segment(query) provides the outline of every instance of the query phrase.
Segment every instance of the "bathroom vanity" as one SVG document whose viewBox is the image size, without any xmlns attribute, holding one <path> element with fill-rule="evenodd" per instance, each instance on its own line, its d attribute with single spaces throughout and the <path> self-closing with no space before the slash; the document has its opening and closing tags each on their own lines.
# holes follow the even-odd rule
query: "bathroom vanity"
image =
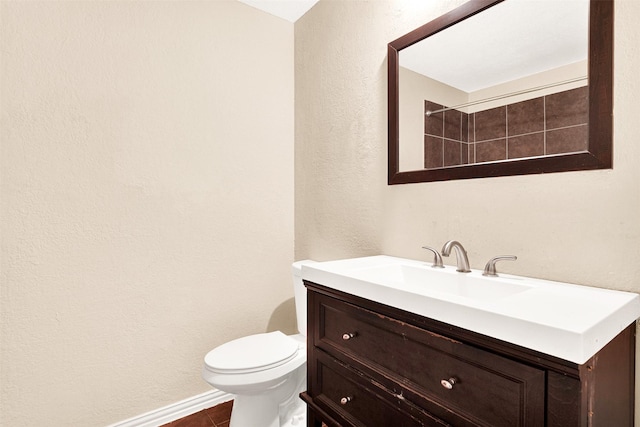
<svg viewBox="0 0 640 427">
<path fill-rule="evenodd" d="M 634 409 L 635 321 L 640 315 L 640 297 L 635 294 L 506 275 L 496 278 L 484 278 L 479 272 L 457 273 L 452 267 L 433 269 L 426 263 L 383 256 L 314 264 L 302 272 L 308 294 L 308 334 L 307 391 L 301 395 L 308 406 L 308 426 L 418 426 L 557 427 L 590 426 L 615 427 L 632 426 Z M 565 306 L 564 314 L 556 312 Z"/>
</svg>

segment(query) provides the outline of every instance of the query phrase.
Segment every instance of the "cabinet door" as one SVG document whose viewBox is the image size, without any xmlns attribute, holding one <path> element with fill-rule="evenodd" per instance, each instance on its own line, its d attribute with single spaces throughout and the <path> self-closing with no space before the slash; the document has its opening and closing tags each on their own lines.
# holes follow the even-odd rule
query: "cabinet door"
<svg viewBox="0 0 640 427">
<path fill-rule="evenodd" d="M 545 371 L 463 343 L 393 319 L 321 294 L 317 299 L 316 318 L 317 331 L 315 338 L 317 346 L 363 371 L 382 384 L 403 394 L 405 398 L 422 407 L 435 416 L 454 425 L 467 425 L 491 427 L 544 427 Z"/>
</svg>

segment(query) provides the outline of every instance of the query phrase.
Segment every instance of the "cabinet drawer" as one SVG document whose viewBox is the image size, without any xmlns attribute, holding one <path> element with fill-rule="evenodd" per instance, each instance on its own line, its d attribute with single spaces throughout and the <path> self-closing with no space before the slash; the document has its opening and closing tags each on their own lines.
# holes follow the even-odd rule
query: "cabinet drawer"
<svg viewBox="0 0 640 427">
<path fill-rule="evenodd" d="M 412 400 L 438 417 L 455 425 L 472 425 L 498 427 L 536 427 L 544 425 L 545 371 L 480 349 L 412 325 L 407 324 L 327 296 L 320 296 L 317 300 L 315 345 L 335 356 L 344 360 L 393 387 L 390 379 L 394 378 L 399 387 L 407 391 L 406 398 Z"/>
<path fill-rule="evenodd" d="M 376 384 L 369 381 L 359 373 L 342 364 L 335 359 L 318 351 L 315 376 L 319 391 L 313 398 L 314 402 L 325 410 L 336 413 L 339 419 L 345 420 L 349 425 L 361 427 L 387 426 L 400 427 L 441 427 L 450 425 L 436 419 L 407 402 L 401 397 L 395 396 Z"/>
</svg>

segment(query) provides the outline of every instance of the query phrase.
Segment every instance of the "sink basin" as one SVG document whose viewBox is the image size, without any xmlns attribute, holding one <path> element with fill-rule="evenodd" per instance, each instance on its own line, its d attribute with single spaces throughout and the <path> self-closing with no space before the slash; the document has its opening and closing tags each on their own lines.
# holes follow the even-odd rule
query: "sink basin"
<svg viewBox="0 0 640 427">
<path fill-rule="evenodd" d="M 460 273 L 452 269 L 436 269 L 426 266 L 418 266 L 402 264 L 392 264 L 353 271 L 353 277 L 374 283 L 383 283 L 396 289 L 414 293 L 437 296 L 444 293 L 444 298 L 451 296 L 482 301 L 492 301 L 532 289 L 532 287 L 527 285 L 493 278 L 478 277 L 478 273 Z"/>
<path fill-rule="evenodd" d="M 640 317 L 640 298 L 638 294 L 512 275 L 502 274 L 498 277 L 487 277 L 477 270 L 466 273 L 458 273 L 454 267 L 432 268 L 430 263 L 382 255 L 316 263 L 302 266 L 302 278 L 307 281 L 381 303 L 557 357 L 572 362 L 583 364 L 630 324 Z"/>
</svg>

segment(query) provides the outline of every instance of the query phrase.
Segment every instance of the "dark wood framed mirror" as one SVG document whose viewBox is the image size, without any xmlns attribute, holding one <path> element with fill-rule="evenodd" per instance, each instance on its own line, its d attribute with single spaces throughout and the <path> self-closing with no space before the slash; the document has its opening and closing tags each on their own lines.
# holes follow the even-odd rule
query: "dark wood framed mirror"
<svg viewBox="0 0 640 427">
<path fill-rule="evenodd" d="M 509 153 L 509 140 L 513 143 L 511 154 L 498 158 L 483 158 L 478 153 L 490 144 L 481 145 L 477 138 L 480 134 L 480 113 L 485 114 L 486 110 L 479 110 L 473 113 L 465 112 L 464 107 L 478 103 L 468 102 L 456 106 L 426 97 L 420 106 L 420 118 L 424 116 L 424 124 L 419 122 L 419 140 L 422 158 L 418 159 L 418 166 L 401 167 L 401 144 L 405 143 L 402 127 L 400 93 L 401 65 L 400 54 L 420 42 L 440 35 L 491 11 L 498 11 L 500 6 L 517 0 L 472 0 L 388 44 L 388 184 L 398 184 L 463 179 L 612 168 L 613 86 L 613 0 L 585 0 L 585 72 L 582 97 L 584 120 L 580 125 L 584 140 L 578 149 L 518 153 L 515 136 L 511 136 L 509 128 L 504 132 L 505 151 Z M 458 162 L 458 150 L 454 154 L 455 162 L 447 162 L 446 147 L 436 149 L 437 164 L 430 164 L 429 155 L 433 155 L 428 146 L 428 117 L 443 116 L 441 134 L 437 135 L 437 144 L 453 143 L 445 137 L 447 124 L 444 117 L 449 112 L 449 116 L 463 123 L 460 133 L 464 135 L 460 141 L 453 141 L 461 154 Z M 537 138 L 544 141 L 546 151 L 548 142 L 561 140 L 566 137 L 560 131 L 552 135 L 550 125 L 551 113 L 542 112 L 542 128 L 535 132 Z M 545 94 L 530 102 L 542 103 L 548 108 L 553 105 L 554 100 Z M 443 57 L 457 62 L 461 57 L 450 52 Z M 510 105 L 490 108 L 509 108 L 515 112 L 518 107 L 515 102 Z M 495 99 L 517 95 L 527 91 L 516 91 Z M 475 38 L 467 36 L 470 43 L 476 43 Z M 517 120 L 511 120 L 514 130 Z M 484 45 L 478 44 L 477 49 L 482 50 Z M 441 165 L 438 156 L 445 159 Z M 555 86 L 551 84 L 537 89 Z M 511 119 L 507 113 L 505 122 Z M 493 97 L 477 102 L 482 103 Z M 491 39 L 491 44 L 498 43 Z"/>
</svg>

